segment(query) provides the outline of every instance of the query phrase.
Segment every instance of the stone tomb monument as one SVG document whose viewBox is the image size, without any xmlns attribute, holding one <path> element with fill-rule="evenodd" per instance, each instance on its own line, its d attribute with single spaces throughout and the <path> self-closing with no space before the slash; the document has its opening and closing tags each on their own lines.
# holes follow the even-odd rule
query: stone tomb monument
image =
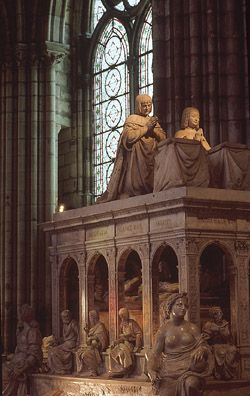
<svg viewBox="0 0 250 396">
<path fill-rule="evenodd" d="M 72 293 L 77 299 L 81 344 L 86 344 L 86 334 L 83 330 L 90 310 L 98 309 L 101 320 L 109 331 L 110 344 L 117 340 L 119 328 L 118 311 L 125 306 L 129 308 L 131 318 L 139 324 L 143 332 L 142 349 L 136 356 L 136 362 L 134 372 L 120 384 L 132 384 L 139 387 L 135 394 L 147 394 L 141 383 L 145 384 L 145 354 L 151 351 L 154 336 L 160 324 L 160 304 L 162 300 L 176 290 L 176 282 L 180 292 L 187 292 L 189 303 L 188 319 L 202 327 L 209 318 L 209 309 L 214 305 L 222 307 L 226 319 L 230 322 L 232 335 L 240 356 L 240 367 L 237 375 L 238 379 L 246 380 L 250 378 L 249 286 L 250 230 L 250 191 L 225 190 L 212 188 L 190 187 L 180 187 L 159 192 L 101 204 L 55 214 L 52 222 L 43 225 L 43 229 L 50 235 L 51 244 L 49 250 L 52 270 L 53 286 L 53 334 L 58 337 L 60 333 L 60 313 L 64 308 L 72 309 Z M 34 395 L 42 396 L 39 390 L 42 383 L 47 385 L 47 389 L 53 389 L 53 379 L 45 381 L 38 375 L 33 375 Z M 104 299 L 99 303 L 93 292 L 100 281 L 99 272 L 101 268 Z M 79 295 L 75 296 L 75 291 L 68 286 L 79 281 Z M 82 393 L 80 384 L 76 395 L 86 395 L 86 382 Z M 67 274 L 75 274 L 76 279 L 69 284 Z M 56 377 L 57 386 L 66 382 L 62 377 Z M 207 389 L 203 395 L 215 395 L 214 389 Z M 103 353 L 108 373 L 108 351 Z M 227 394 L 235 395 L 227 384 Z M 112 395 L 123 394 L 110 391 Z M 133 384 L 140 379 L 140 385 Z"/>
<path fill-rule="evenodd" d="M 185 317 L 181 313 L 183 323 L 194 323 L 197 329 L 207 329 L 212 307 L 220 307 L 230 328 L 230 336 L 240 363 L 228 380 L 208 381 L 202 394 L 206 396 L 228 395 L 226 396 L 250 395 L 250 333 L 249 329 L 250 295 L 249 275 L 250 257 L 250 207 L 249 168 L 243 163 L 241 153 L 249 161 L 249 150 L 246 146 L 237 147 L 227 144 L 211 150 L 199 125 L 199 111 L 191 107 L 184 110 L 181 128 L 176 134 L 175 138 L 167 139 L 166 133 L 161 129 L 156 117 L 150 117 L 152 102 L 150 97 L 143 95 L 137 99 L 137 113 L 126 120 L 118 149 L 118 154 L 108 188 L 96 205 L 55 214 L 52 222 L 42 225 L 50 240 L 49 252 L 52 272 L 52 332 L 58 339 L 60 335 L 60 312 L 68 308 L 79 323 L 80 346 L 84 351 L 88 343 L 88 332 L 84 331 L 89 313 L 95 310 L 109 334 L 109 348 L 98 352 L 102 361 L 102 370 L 95 370 L 96 378 L 79 378 L 76 369 L 68 376 L 33 375 L 31 383 L 32 396 L 40 396 L 54 390 L 66 395 L 153 395 L 155 390 L 145 374 L 148 369 L 156 332 L 169 320 L 161 309 L 163 302 L 175 293 L 184 293 L 188 297 L 189 308 Z M 136 181 L 136 188 L 131 189 L 132 176 L 134 153 L 148 152 L 150 160 L 145 160 L 145 178 Z M 114 360 L 123 364 L 120 371 L 113 367 Z M 118 372 L 124 374 L 122 379 L 112 379 Z M 237 172 L 229 172 L 233 165 L 235 161 Z M 165 396 L 165 392 L 160 383 L 160 393 Z M 220 183 L 218 175 L 224 175 Z M 127 366 L 129 358 L 132 365 Z M 148 181 L 146 188 L 143 181 Z"/>
</svg>

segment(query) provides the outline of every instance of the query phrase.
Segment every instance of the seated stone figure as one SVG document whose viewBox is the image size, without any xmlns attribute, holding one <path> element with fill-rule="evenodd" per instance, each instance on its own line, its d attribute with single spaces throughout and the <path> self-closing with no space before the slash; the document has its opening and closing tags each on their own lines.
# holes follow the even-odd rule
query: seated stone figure
<svg viewBox="0 0 250 396">
<path fill-rule="evenodd" d="M 63 337 L 59 345 L 54 346 L 49 349 L 48 354 L 48 366 L 51 373 L 58 374 L 68 374 L 72 372 L 73 368 L 73 352 L 78 345 L 79 341 L 79 331 L 77 322 L 73 319 L 70 310 L 65 310 L 61 312 L 61 317 L 63 324 Z"/>
<path fill-rule="evenodd" d="M 239 362 L 238 357 L 237 349 L 233 343 L 232 336 L 230 330 L 229 323 L 223 319 L 223 313 L 220 307 L 216 306 L 209 309 L 209 314 L 212 320 L 205 323 L 203 328 L 203 332 L 208 336 L 208 342 L 211 347 L 214 356 L 215 364 L 213 374 L 216 379 L 223 380 L 227 380 L 231 379 L 235 376 L 237 367 Z"/>
<path fill-rule="evenodd" d="M 113 171 L 106 191 L 97 201 L 97 203 L 115 200 L 150 193 L 153 191 L 154 158 L 157 142 L 166 139 L 166 134 L 159 125 L 157 117 L 149 116 L 152 109 L 152 100 L 150 96 L 144 94 L 136 96 L 136 110 L 135 114 L 131 115 L 126 119 L 121 137 L 118 146 L 116 158 Z"/>
<path fill-rule="evenodd" d="M 121 320 L 120 327 L 120 333 L 118 339 L 111 346 L 109 357 L 109 377 L 119 377 L 126 376 L 131 373 L 134 367 L 134 353 L 139 352 L 142 346 L 142 331 L 140 327 L 136 321 L 129 318 L 129 312 L 127 308 L 121 308 L 119 311 L 119 316 Z"/>
<path fill-rule="evenodd" d="M 152 383 L 159 391 L 159 395 L 164 396 L 199 396 L 203 394 L 204 380 L 205 376 L 209 375 L 211 371 L 211 356 L 209 348 L 201 335 L 196 325 L 184 319 L 187 309 L 187 298 L 185 293 L 175 293 L 169 297 L 165 304 L 165 312 L 166 320 L 163 320 L 155 338 L 155 342 L 152 353 L 147 363 L 148 371 L 148 375 Z"/>
<path fill-rule="evenodd" d="M 77 372 L 81 373 L 85 367 L 85 369 L 89 370 L 89 376 L 97 376 L 100 367 L 102 363 L 102 358 L 101 353 L 107 349 L 109 343 L 108 332 L 105 326 L 99 319 L 99 313 L 95 310 L 89 311 L 89 317 L 90 329 L 86 325 L 85 330 L 87 334 L 86 346 L 81 347 L 77 352 L 76 356 L 77 366 Z"/>
<path fill-rule="evenodd" d="M 186 108 L 185 108 L 182 115 L 181 124 L 181 130 L 177 131 L 175 134 L 175 138 L 179 138 L 190 139 L 200 141 L 201 145 L 203 146 L 205 150 L 210 150 L 211 148 L 206 139 L 203 133 L 203 129 L 199 127 L 200 117 L 198 109 L 197 109 L 193 107 L 188 107 Z"/>
<path fill-rule="evenodd" d="M 9 381 L 3 392 L 3 396 L 27 396 L 27 375 L 38 370 L 42 363 L 42 352 L 41 348 L 42 340 L 38 322 L 34 318 L 34 313 L 32 308 L 29 305 L 25 304 L 21 306 L 20 315 L 20 319 L 18 324 L 16 333 L 17 343 L 14 354 L 8 357 L 7 370 Z"/>
</svg>

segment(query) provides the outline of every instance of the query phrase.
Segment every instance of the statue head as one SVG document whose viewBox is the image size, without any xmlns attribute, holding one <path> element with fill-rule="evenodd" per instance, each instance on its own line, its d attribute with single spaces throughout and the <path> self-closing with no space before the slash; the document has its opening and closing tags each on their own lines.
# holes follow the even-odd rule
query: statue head
<svg viewBox="0 0 250 396">
<path fill-rule="evenodd" d="M 135 113 L 143 116 L 147 116 L 152 110 L 152 100 L 150 96 L 146 94 L 141 94 L 136 96 L 136 106 Z"/>
<path fill-rule="evenodd" d="M 63 324 L 69 324 L 72 319 L 72 315 L 70 311 L 71 310 L 63 310 L 61 313 L 61 317 Z"/>
<path fill-rule="evenodd" d="M 222 310 L 220 306 L 214 306 L 209 309 L 209 316 L 214 319 L 217 320 L 221 320 L 223 316 L 223 314 Z"/>
<path fill-rule="evenodd" d="M 21 321 L 29 323 L 30 322 L 34 319 L 34 313 L 33 309 L 30 305 L 26 304 L 23 304 L 20 309 L 20 319 Z"/>
<path fill-rule="evenodd" d="M 120 318 L 123 322 L 123 320 L 128 320 L 129 318 L 129 312 L 127 308 L 121 308 L 118 313 Z"/>
<path fill-rule="evenodd" d="M 163 310 L 164 309 L 166 314 L 166 318 L 169 318 L 172 312 L 173 308 L 175 304 L 178 300 L 182 300 L 183 305 L 185 306 L 185 310 L 187 310 L 188 306 L 187 293 L 172 293 L 165 302 L 164 306 Z"/>
<path fill-rule="evenodd" d="M 97 322 L 98 324 L 99 318 L 99 314 L 96 310 L 93 310 L 89 311 L 89 318 L 90 326 L 94 326 Z"/>
<path fill-rule="evenodd" d="M 184 129 L 189 127 L 198 130 L 199 128 L 199 124 L 200 118 L 199 111 L 197 108 L 193 107 L 186 107 L 183 111 L 181 121 L 181 129 Z"/>
</svg>

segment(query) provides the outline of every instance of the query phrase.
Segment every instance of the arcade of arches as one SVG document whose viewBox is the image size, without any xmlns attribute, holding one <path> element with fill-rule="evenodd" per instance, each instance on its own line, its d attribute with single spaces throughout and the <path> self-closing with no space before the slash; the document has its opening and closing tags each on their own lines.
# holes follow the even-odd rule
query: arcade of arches
<svg viewBox="0 0 250 396">
<path fill-rule="evenodd" d="M 150 348 L 153 336 L 160 320 L 160 304 L 162 296 L 176 290 L 187 291 L 190 302 L 189 317 L 198 324 L 206 319 L 208 306 L 215 303 L 222 306 L 240 350 L 242 376 L 250 378 L 249 283 L 249 203 L 241 195 L 206 192 L 197 194 L 192 190 L 178 190 L 175 195 L 160 193 L 158 202 L 155 197 L 146 200 L 136 197 L 127 204 L 107 204 L 91 212 L 93 184 L 91 118 L 91 81 L 89 77 L 93 44 L 90 32 L 90 0 L 12 0 L 0 0 L 0 227 L 1 336 L 4 353 L 13 352 L 15 345 L 15 331 L 18 310 L 23 303 L 30 303 L 35 309 L 43 335 L 60 332 L 59 311 L 70 306 L 82 326 L 90 308 L 99 307 L 102 319 L 109 329 L 111 341 L 116 338 L 118 325 L 117 310 L 125 304 L 144 330 L 144 346 Z M 250 2 L 245 0 L 152 0 L 153 37 L 154 109 L 169 137 L 178 129 L 182 110 L 191 105 L 198 107 L 201 114 L 201 121 L 207 140 L 214 146 L 225 141 L 250 145 L 249 117 L 250 33 Z M 57 209 L 59 201 L 65 203 L 66 209 L 73 209 L 53 216 Z M 131 224 L 124 221 L 124 216 L 131 219 Z"/>
</svg>

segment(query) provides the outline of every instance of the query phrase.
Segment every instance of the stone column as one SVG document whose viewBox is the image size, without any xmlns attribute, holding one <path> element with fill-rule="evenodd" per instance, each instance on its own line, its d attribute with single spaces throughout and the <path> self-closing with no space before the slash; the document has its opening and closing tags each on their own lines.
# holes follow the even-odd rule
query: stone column
<svg viewBox="0 0 250 396">
<path fill-rule="evenodd" d="M 193 239 L 190 239 L 185 237 L 178 241 L 177 242 L 177 250 L 179 253 L 178 257 L 178 261 L 180 292 L 187 292 L 188 296 L 189 309 L 188 310 L 188 318 L 191 322 L 196 323 L 199 327 L 200 323 L 200 292 L 199 273 L 198 250 L 197 242 Z"/>
<path fill-rule="evenodd" d="M 0 196 L 1 202 L 1 253 L 0 257 L 1 263 L 1 312 L 2 318 L 1 318 L 3 346 L 5 352 L 10 351 L 12 342 L 15 337 L 15 331 L 14 326 L 16 315 L 16 300 L 14 295 L 14 291 L 16 287 L 16 267 L 14 264 L 14 260 L 12 247 L 13 243 L 13 230 L 12 226 L 14 213 L 12 210 L 14 197 L 12 185 L 13 161 L 11 161 L 13 140 L 12 133 L 12 91 L 13 87 L 12 80 L 12 61 L 11 57 L 6 57 L 1 65 L 1 146 L 0 144 L 1 160 L 0 172 L 1 178 L 1 192 Z"/>
<path fill-rule="evenodd" d="M 90 53 L 91 36 L 87 33 L 83 36 L 79 36 L 78 49 L 77 53 L 78 55 L 78 59 L 81 59 L 81 71 L 77 71 L 79 74 L 81 83 L 77 90 L 76 103 L 77 112 L 75 114 L 77 125 L 77 130 L 81 131 L 81 135 L 78 131 L 78 145 L 79 149 L 78 154 L 78 168 L 79 188 L 82 192 L 82 205 L 85 206 L 90 205 L 93 201 L 92 188 L 93 182 L 93 178 L 91 162 L 91 155 L 93 144 L 93 130 L 91 130 L 91 112 L 92 110 L 90 105 L 91 101 L 90 99 L 92 94 L 91 89 L 91 77 L 89 73 L 89 63 L 86 59 L 86 55 Z"/>
<path fill-rule="evenodd" d="M 52 334 L 54 334 L 58 339 L 60 336 L 60 312 L 59 291 L 60 289 L 59 284 L 60 278 L 59 280 L 60 272 L 60 266 L 63 262 L 65 258 L 64 256 L 62 257 L 58 256 L 54 248 L 50 248 L 50 261 L 53 287 L 52 288 L 52 295 L 51 297 L 53 302 L 52 307 Z M 53 236 L 54 241 L 56 240 L 56 236 Z"/>
<path fill-rule="evenodd" d="M 86 305 L 88 285 L 86 267 L 86 252 L 84 251 L 79 254 L 78 262 L 79 274 L 79 318 L 80 340 L 80 345 L 84 345 L 86 342 L 86 333 L 84 330 L 85 322 L 86 324 L 88 320 L 87 303 Z"/>
<path fill-rule="evenodd" d="M 154 91 L 155 113 L 159 116 L 162 126 L 171 135 L 179 129 L 182 110 L 187 106 L 195 106 L 199 108 L 201 115 L 201 125 L 212 146 L 227 140 L 238 143 L 249 143 L 250 139 L 247 132 L 249 128 L 249 73 L 247 57 L 247 13 L 244 1 L 230 0 L 186 0 L 182 1 L 168 0 L 152 0 L 153 17 L 154 81 Z"/>
<path fill-rule="evenodd" d="M 118 292 L 118 274 L 117 261 L 116 259 L 117 255 L 117 251 L 116 247 L 112 247 L 114 248 L 107 249 L 106 253 L 107 253 L 109 273 L 109 332 L 110 344 L 117 339 L 118 333 L 118 298 L 117 300 Z"/>
<path fill-rule="evenodd" d="M 249 359 L 250 351 L 250 337 L 249 324 L 250 320 L 249 287 L 249 243 L 245 240 L 236 240 L 235 243 L 236 263 L 237 267 L 237 277 L 235 309 L 236 323 L 236 329 L 237 337 L 237 344 L 241 357 L 241 375 L 243 379 L 248 379 L 250 370 L 250 357 Z"/>
<path fill-rule="evenodd" d="M 15 325 L 17 321 L 17 312 L 22 303 L 29 303 L 38 309 L 42 324 L 42 331 L 45 322 L 44 318 L 50 316 L 51 298 L 50 288 L 51 282 L 50 264 L 46 258 L 45 239 L 41 232 L 38 239 L 37 224 L 51 219 L 56 206 L 57 188 L 57 142 L 55 118 L 56 111 L 55 100 L 55 64 L 65 56 L 64 48 L 52 48 L 48 45 L 43 53 L 35 46 L 20 43 L 10 49 L 9 53 L 2 54 L 0 67 L 1 77 L 1 152 L 1 174 L 0 178 L 1 194 L 1 268 L 2 310 L 3 316 L 2 320 L 4 348 L 8 352 L 15 343 Z"/>
<path fill-rule="evenodd" d="M 45 97 L 45 110 L 44 117 L 45 121 L 44 130 L 44 153 L 43 157 L 45 165 L 44 169 L 45 191 L 45 200 L 44 204 L 45 210 L 45 216 L 47 220 L 51 219 L 57 205 L 58 189 L 58 139 L 57 134 L 58 132 L 56 122 L 56 66 L 64 57 L 66 53 L 52 43 L 47 42 L 44 55 L 45 67 L 46 65 L 45 74 L 45 85 L 44 89 Z"/>
<path fill-rule="evenodd" d="M 143 314 L 143 339 L 144 349 L 148 349 L 152 347 L 153 320 L 152 309 L 152 263 L 150 259 L 150 249 L 149 244 L 144 243 L 138 246 L 141 259 L 142 259 L 142 286 L 143 284 L 142 292 Z"/>
<path fill-rule="evenodd" d="M 241 346 L 245 345 L 249 345 L 250 339 L 249 323 L 250 317 L 249 291 L 249 275 L 248 277 L 249 269 L 249 261 L 248 246 L 247 241 L 243 240 L 235 240 L 236 262 L 238 275 L 237 284 L 237 292 L 236 302 L 238 309 L 235 311 L 238 313 L 237 324 L 237 331 L 238 341 Z"/>
</svg>

